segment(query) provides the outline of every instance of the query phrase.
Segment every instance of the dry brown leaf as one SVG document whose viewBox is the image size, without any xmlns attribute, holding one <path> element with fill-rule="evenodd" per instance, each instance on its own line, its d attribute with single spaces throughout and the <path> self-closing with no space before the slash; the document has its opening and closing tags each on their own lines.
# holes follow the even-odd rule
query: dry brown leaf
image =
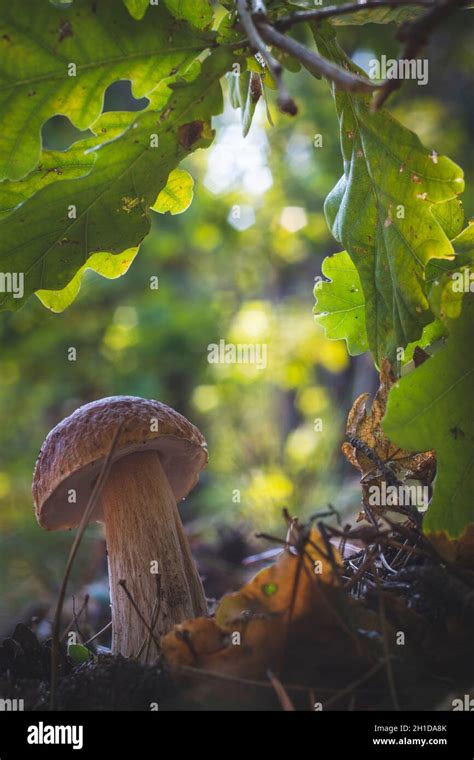
<svg viewBox="0 0 474 760">
<path fill-rule="evenodd" d="M 175 627 L 162 641 L 162 651 L 170 666 L 189 665 L 205 670 L 247 678 L 264 678 L 268 668 L 279 670 L 288 648 L 289 635 L 300 642 L 296 649 L 300 668 L 306 671 L 305 657 L 312 667 L 318 667 L 318 663 L 339 660 L 347 663 L 347 659 L 360 661 L 360 652 L 354 644 L 356 637 L 351 631 L 348 617 L 351 613 L 351 600 L 340 587 L 331 564 L 325 557 L 326 548 L 318 532 L 313 530 L 310 534 L 304 558 L 287 550 L 282 553 L 275 564 L 262 570 L 238 592 L 227 595 L 221 600 L 214 619 L 197 618 Z M 341 558 L 335 550 L 334 562 L 340 566 Z M 288 624 L 291 613 L 291 630 Z"/>
<path fill-rule="evenodd" d="M 424 484 L 430 484 L 434 476 L 436 461 L 434 451 L 414 453 L 401 449 L 390 441 L 385 434 L 381 425 L 386 409 L 388 394 L 395 381 L 395 376 L 388 360 L 384 358 L 380 373 L 380 386 L 373 399 L 370 411 L 367 410 L 371 394 L 363 393 L 355 401 L 348 415 L 346 433 L 349 440 L 342 445 L 342 450 L 349 462 L 360 471 L 363 490 L 363 502 L 367 507 L 371 487 L 376 486 L 380 487 L 383 481 L 390 485 L 395 485 L 411 479 L 420 481 Z"/>
</svg>

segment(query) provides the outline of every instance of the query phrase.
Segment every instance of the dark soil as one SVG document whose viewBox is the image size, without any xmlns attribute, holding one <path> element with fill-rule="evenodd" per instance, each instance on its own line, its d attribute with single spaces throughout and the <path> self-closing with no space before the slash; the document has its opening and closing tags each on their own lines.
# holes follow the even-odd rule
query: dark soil
<svg viewBox="0 0 474 760">
<path fill-rule="evenodd" d="M 60 663 L 57 708 L 61 710 L 151 710 L 155 702 L 161 709 L 165 700 L 172 696 L 174 689 L 163 667 L 159 665 L 143 665 L 125 658 L 100 655 L 77 667 L 73 667 L 62 649 Z M 0 648 L 0 696 L 4 699 L 23 699 L 25 710 L 44 710 L 49 708 L 50 692 L 50 642 L 40 643 L 34 634 L 24 624 L 18 624 L 11 638 L 5 640 Z"/>
</svg>

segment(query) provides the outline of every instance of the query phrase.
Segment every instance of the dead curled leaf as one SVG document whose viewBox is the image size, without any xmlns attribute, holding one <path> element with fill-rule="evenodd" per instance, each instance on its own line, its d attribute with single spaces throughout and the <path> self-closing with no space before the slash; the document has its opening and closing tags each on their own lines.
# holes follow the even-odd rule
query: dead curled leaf
<svg viewBox="0 0 474 760">
<path fill-rule="evenodd" d="M 412 479 L 428 485 L 433 480 L 436 464 L 435 451 L 416 453 L 406 451 L 393 444 L 386 436 L 381 425 L 386 409 L 388 394 L 395 381 L 395 377 L 389 361 L 384 359 L 381 366 L 380 377 L 380 386 L 373 399 L 370 411 L 367 410 L 370 394 L 364 392 L 356 399 L 348 415 L 346 431 L 348 439 L 342 446 L 342 450 L 349 462 L 360 471 L 364 505 L 369 507 L 369 498 L 373 486 L 380 487 L 383 481 L 390 485 L 396 485 Z M 385 511 L 378 508 L 375 512 Z"/>
<path fill-rule="evenodd" d="M 307 681 L 319 668 L 344 667 L 345 677 L 354 669 L 367 668 L 367 660 L 358 644 L 351 619 L 353 602 L 340 586 L 333 567 L 327 558 L 324 544 L 318 531 L 310 532 L 304 558 L 285 549 L 274 565 L 262 570 L 239 591 L 223 597 L 213 619 L 201 618 L 187 621 L 173 629 L 162 641 L 162 651 L 169 666 L 187 665 L 210 671 L 247 678 L 265 678 L 268 667 L 280 671 L 286 657 L 290 657 L 289 665 L 292 677 Z M 336 566 L 342 563 L 340 556 L 334 552 Z"/>
</svg>

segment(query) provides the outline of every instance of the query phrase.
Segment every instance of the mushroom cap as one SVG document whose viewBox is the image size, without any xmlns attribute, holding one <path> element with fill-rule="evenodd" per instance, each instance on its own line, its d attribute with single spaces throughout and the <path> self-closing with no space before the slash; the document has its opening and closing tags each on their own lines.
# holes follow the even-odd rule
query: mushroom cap
<svg viewBox="0 0 474 760">
<path fill-rule="evenodd" d="M 137 452 L 156 450 L 177 501 L 185 498 L 198 481 L 200 471 L 206 466 L 208 459 L 207 444 L 199 430 L 183 416 L 163 403 L 131 396 L 111 396 L 82 406 L 54 427 L 46 437 L 38 457 L 33 477 L 32 490 L 37 520 L 42 527 L 48 530 L 68 529 L 78 525 L 89 500 L 94 484 L 108 453 L 119 424 L 123 424 L 113 455 L 112 462 Z M 103 520 L 102 507 L 99 500 L 91 517 L 92 522 Z M 69 503 L 70 489 L 75 489 L 76 503 Z"/>
</svg>

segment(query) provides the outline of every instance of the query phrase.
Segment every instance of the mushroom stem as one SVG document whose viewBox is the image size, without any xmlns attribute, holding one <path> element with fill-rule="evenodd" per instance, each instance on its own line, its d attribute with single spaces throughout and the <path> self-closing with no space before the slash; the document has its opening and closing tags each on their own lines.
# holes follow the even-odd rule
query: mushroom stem
<svg viewBox="0 0 474 760">
<path fill-rule="evenodd" d="M 142 662 L 153 661 L 159 653 L 155 640 L 185 619 L 207 614 L 207 607 L 203 589 L 189 547 L 172 490 L 156 451 L 148 451 L 129 455 L 114 464 L 102 493 L 103 514 L 107 545 L 112 616 L 112 652 L 127 657 L 138 656 Z M 132 603 L 120 582 L 125 581 Z M 150 630 L 153 626 L 154 640 L 150 640 Z M 161 599 L 156 599 L 158 587 Z M 159 573 L 159 584 L 157 580 L 156 567 Z M 155 610 L 155 626 L 152 618 Z"/>
</svg>

